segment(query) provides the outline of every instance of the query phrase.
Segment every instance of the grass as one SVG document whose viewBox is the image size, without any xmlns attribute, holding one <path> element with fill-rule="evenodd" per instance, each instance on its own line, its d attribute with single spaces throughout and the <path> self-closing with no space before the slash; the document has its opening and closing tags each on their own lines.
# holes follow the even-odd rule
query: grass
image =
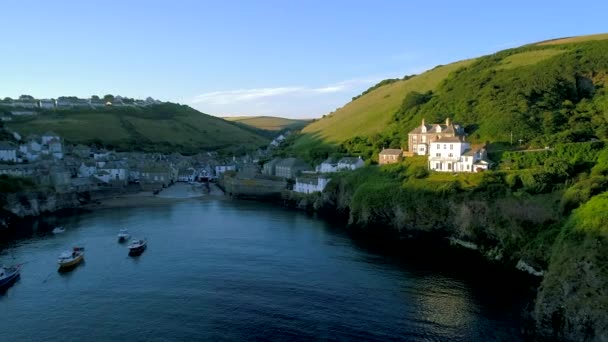
<svg viewBox="0 0 608 342">
<path fill-rule="evenodd" d="M 596 40 L 604 40 L 608 39 L 608 33 L 602 33 L 604 34 L 599 34 L 580 36 L 563 38 L 544 41 L 536 44 L 541 46 L 546 45 L 555 45 L 573 43 L 589 41 Z"/>
<path fill-rule="evenodd" d="M 434 89 L 453 71 L 471 64 L 474 60 L 466 60 L 444 66 L 440 66 L 407 80 L 400 81 L 383 86 L 349 103 L 343 107 L 319 120 L 305 127 L 302 132 L 306 135 L 311 135 L 324 141 L 333 143 L 340 142 L 358 135 L 363 136 L 370 135 L 381 131 L 388 125 L 392 116 L 401 104 L 405 95 L 412 91 L 423 92 Z"/>
<path fill-rule="evenodd" d="M 166 149 L 172 146 L 173 150 L 184 152 L 193 152 L 231 147 L 255 148 L 267 144 L 269 139 L 253 131 L 227 121 L 201 113 L 189 107 L 172 104 L 164 104 L 140 109 L 133 108 L 54 112 L 42 113 L 36 116 L 16 119 L 5 125 L 23 136 L 31 134 L 41 134 L 50 130 L 64 137 L 68 142 L 89 144 L 93 142 L 100 142 L 107 145 L 120 146 L 125 149 L 142 149 L 147 150 Z"/>
<path fill-rule="evenodd" d="M 250 126 L 260 129 L 271 131 L 280 131 L 286 129 L 299 130 L 308 124 L 312 120 L 300 119 L 292 119 L 279 117 L 267 116 L 241 116 L 239 117 L 225 117 L 224 119 L 228 121 L 236 122 Z"/>
<path fill-rule="evenodd" d="M 535 64 L 544 60 L 565 52 L 565 50 L 551 49 L 545 49 L 541 50 L 536 50 L 523 52 L 512 55 L 502 60 L 499 64 L 498 69 L 502 70 L 513 69 L 519 67 L 531 65 Z"/>
</svg>

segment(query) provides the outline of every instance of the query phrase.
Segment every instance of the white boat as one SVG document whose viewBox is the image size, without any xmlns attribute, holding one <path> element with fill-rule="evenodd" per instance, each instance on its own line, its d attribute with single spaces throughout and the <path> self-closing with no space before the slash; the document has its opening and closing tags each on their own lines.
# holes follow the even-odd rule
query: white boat
<svg viewBox="0 0 608 342">
<path fill-rule="evenodd" d="M 118 236 L 118 241 L 120 242 L 127 241 L 131 236 L 128 230 L 123 228 L 124 229 L 120 229 L 120 230 L 117 236 Z"/>
<path fill-rule="evenodd" d="M 58 226 L 59 227 L 55 227 L 52 231 L 54 234 L 58 234 L 63 233 L 65 232 L 65 228 Z"/>
<path fill-rule="evenodd" d="M 66 251 L 62 252 L 58 258 L 58 263 L 60 268 L 66 268 L 77 265 L 83 260 L 84 256 L 84 247 L 73 247 L 72 251 Z"/>
<path fill-rule="evenodd" d="M 134 239 L 128 247 L 129 249 L 129 254 L 132 255 L 138 255 L 140 254 L 146 249 L 147 245 L 147 240 L 143 239 Z"/>
<path fill-rule="evenodd" d="M 6 267 L 8 266 L 0 266 L 0 289 L 3 289 L 7 288 L 19 277 L 20 273 L 20 265 L 15 265 L 17 266 Z"/>
</svg>

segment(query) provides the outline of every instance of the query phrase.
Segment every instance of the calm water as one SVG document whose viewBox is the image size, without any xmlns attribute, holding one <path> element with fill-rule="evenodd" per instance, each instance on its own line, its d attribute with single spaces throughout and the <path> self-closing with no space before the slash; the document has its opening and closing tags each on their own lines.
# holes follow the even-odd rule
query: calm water
<svg viewBox="0 0 608 342">
<path fill-rule="evenodd" d="M 438 255 L 442 252 L 429 249 L 397 255 L 381 254 L 380 250 L 349 238 L 340 230 L 321 220 L 303 214 L 259 203 L 208 199 L 192 199 L 163 206 L 99 210 L 57 220 L 68 232 L 55 236 L 37 229 L 29 238 L 7 242 L 0 246 L 0 263 L 27 263 L 18 282 L 0 297 L 0 341 L 86 340 L 99 341 L 122 340 L 145 341 L 193 340 L 352 340 L 356 341 L 519 340 L 520 308 L 506 279 L 478 279 L 475 264 Z M 79 243 L 86 247 L 86 262 L 69 273 L 57 273 L 56 257 L 63 250 Z M 148 238 L 149 248 L 138 258 L 128 257 L 126 246 L 117 243 L 116 234 L 121 227 L 127 227 L 134 235 Z"/>
</svg>

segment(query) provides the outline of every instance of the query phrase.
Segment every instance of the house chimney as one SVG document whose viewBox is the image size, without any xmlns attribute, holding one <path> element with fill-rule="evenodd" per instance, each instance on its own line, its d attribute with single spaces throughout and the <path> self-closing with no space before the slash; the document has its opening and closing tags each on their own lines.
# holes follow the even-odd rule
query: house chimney
<svg viewBox="0 0 608 342">
<path fill-rule="evenodd" d="M 446 119 L 446 126 L 450 126 L 451 122 L 449 117 L 447 118 Z"/>
<path fill-rule="evenodd" d="M 425 120 L 426 119 L 422 118 L 422 126 L 425 126 Z"/>
</svg>

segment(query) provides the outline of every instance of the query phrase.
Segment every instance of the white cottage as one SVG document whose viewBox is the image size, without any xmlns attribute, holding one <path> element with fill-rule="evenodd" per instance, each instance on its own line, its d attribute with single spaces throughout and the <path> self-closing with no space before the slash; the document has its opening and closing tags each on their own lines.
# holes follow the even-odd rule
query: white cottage
<svg viewBox="0 0 608 342">
<path fill-rule="evenodd" d="M 469 143 L 464 141 L 464 137 L 443 137 L 430 144 L 430 151 L 428 160 L 429 169 L 434 171 L 449 172 L 476 172 L 489 169 L 490 163 L 487 159 L 487 154 L 484 148 L 471 150 Z"/>
<path fill-rule="evenodd" d="M 294 190 L 295 192 L 308 194 L 316 192 L 322 192 L 330 180 L 328 177 L 321 175 L 316 175 L 314 176 L 305 176 L 296 178 L 296 182 L 294 186 Z"/>
<path fill-rule="evenodd" d="M 338 161 L 337 169 L 340 171 L 345 170 L 355 170 L 364 166 L 365 164 L 361 157 L 355 158 L 357 157 L 344 157 Z"/>
<path fill-rule="evenodd" d="M 11 162 L 17 162 L 17 148 L 11 144 L 7 142 L 0 142 L 0 161 Z"/>
<path fill-rule="evenodd" d="M 329 157 L 325 160 L 319 165 L 316 168 L 318 172 L 324 173 L 328 173 L 337 172 L 338 170 L 338 161 L 334 158 Z"/>
</svg>

